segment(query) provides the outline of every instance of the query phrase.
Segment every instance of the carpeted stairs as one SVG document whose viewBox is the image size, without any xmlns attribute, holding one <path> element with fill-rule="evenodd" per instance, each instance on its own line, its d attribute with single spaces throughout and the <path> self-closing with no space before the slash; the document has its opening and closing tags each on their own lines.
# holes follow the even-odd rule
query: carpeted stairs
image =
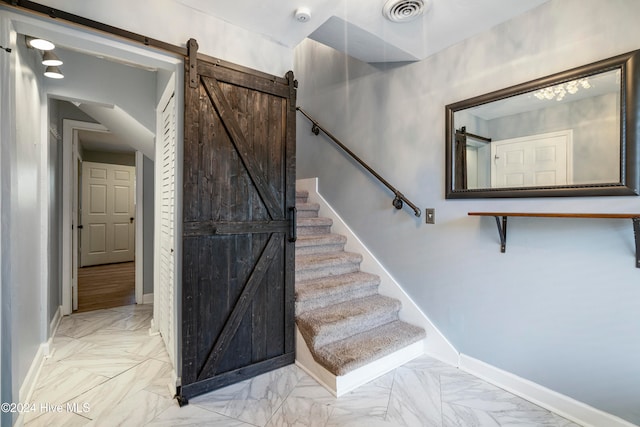
<svg viewBox="0 0 640 427">
<path fill-rule="evenodd" d="M 341 376 L 425 338 L 425 333 L 423 329 L 399 320 L 400 301 L 378 294 L 379 277 L 360 271 L 361 254 L 345 252 L 346 237 L 331 233 L 332 219 L 318 217 L 319 205 L 307 202 L 308 195 L 307 191 L 297 191 L 296 204 L 298 211 L 296 253 L 296 321 L 298 328 L 313 356 L 314 360 L 336 376 Z"/>
</svg>

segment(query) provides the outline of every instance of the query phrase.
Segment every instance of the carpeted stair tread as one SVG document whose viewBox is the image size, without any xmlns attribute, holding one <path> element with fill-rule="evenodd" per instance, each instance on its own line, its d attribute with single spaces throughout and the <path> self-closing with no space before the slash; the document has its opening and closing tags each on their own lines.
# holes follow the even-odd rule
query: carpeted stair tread
<svg viewBox="0 0 640 427">
<path fill-rule="evenodd" d="M 297 223 L 297 240 L 295 246 L 295 289 L 296 295 L 295 310 L 297 327 L 316 362 L 337 376 L 341 376 L 385 356 L 393 353 L 424 338 L 426 332 L 421 328 L 399 321 L 400 301 L 378 294 L 381 277 L 360 271 L 363 255 L 344 251 L 347 237 L 331 232 L 333 221 L 329 218 L 318 217 L 320 204 L 308 202 L 308 191 L 296 191 Z"/>
<path fill-rule="evenodd" d="M 424 339 L 426 335 L 424 329 L 398 320 L 336 342 L 311 350 L 315 360 L 336 376 L 341 376 L 414 343 Z"/>
<path fill-rule="evenodd" d="M 366 331 L 393 321 L 397 320 L 401 304 L 398 300 L 377 294 L 370 296 L 351 300 L 347 302 L 336 304 L 302 313 L 296 318 L 299 330 L 311 348 L 316 348 Z"/>
<path fill-rule="evenodd" d="M 329 233 L 328 234 L 310 235 L 299 235 L 295 245 L 296 256 L 336 251 L 342 251 L 347 240 L 345 236 L 337 234 Z"/>
<path fill-rule="evenodd" d="M 380 283 L 380 277 L 375 275 L 359 271 L 357 272 L 325 277 L 304 281 L 300 281 L 296 283 L 296 305 L 295 310 L 297 315 L 309 310 L 313 310 L 333 304 L 341 303 L 356 298 L 361 298 L 377 294 L 378 287 Z"/>
<path fill-rule="evenodd" d="M 320 207 L 318 203 L 298 202 L 296 204 L 297 214 L 298 218 L 318 217 L 318 212 Z"/>
</svg>

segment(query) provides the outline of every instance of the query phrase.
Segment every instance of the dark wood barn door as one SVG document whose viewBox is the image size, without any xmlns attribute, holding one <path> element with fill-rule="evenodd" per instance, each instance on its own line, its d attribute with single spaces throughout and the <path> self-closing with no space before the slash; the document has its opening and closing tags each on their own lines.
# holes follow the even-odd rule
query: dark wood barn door
<svg viewBox="0 0 640 427">
<path fill-rule="evenodd" d="M 283 79 L 240 68 L 196 59 L 196 42 L 190 39 L 185 68 L 185 121 L 183 195 L 183 232 L 181 354 L 181 385 L 179 395 L 183 404 L 191 397 L 294 362 L 294 256 L 295 222 L 295 83 L 291 71 Z"/>
</svg>

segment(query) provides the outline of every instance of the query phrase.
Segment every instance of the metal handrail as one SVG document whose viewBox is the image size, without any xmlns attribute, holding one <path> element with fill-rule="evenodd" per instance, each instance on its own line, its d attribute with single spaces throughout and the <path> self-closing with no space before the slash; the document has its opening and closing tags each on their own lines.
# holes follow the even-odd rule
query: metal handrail
<svg viewBox="0 0 640 427">
<path fill-rule="evenodd" d="M 312 124 L 312 133 L 318 136 L 320 130 L 332 140 L 344 151 L 381 182 L 395 195 L 395 197 L 392 203 L 396 209 L 402 209 L 404 203 L 405 203 L 412 208 L 416 217 L 421 217 L 421 211 L 400 192 L 374 170 L 348 148 L 339 140 L 323 127 L 300 107 L 295 108 L 302 113 Z"/>
</svg>

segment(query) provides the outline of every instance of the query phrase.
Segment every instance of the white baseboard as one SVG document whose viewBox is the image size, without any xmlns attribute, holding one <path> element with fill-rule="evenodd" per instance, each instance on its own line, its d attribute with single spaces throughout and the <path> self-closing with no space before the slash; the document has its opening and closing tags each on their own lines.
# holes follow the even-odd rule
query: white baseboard
<svg viewBox="0 0 640 427">
<path fill-rule="evenodd" d="M 20 402 L 28 402 L 33 392 L 41 368 L 46 356 L 48 355 L 49 341 L 46 342 L 41 344 L 40 345 L 33 360 L 22 384 L 19 390 L 19 398 Z"/>
<path fill-rule="evenodd" d="M 345 250 L 362 254 L 363 258 L 361 265 L 362 270 L 377 275 L 382 279 L 379 289 L 380 294 L 401 300 L 402 308 L 399 314 L 401 320 L 422 327 L 426 332 L 424 348 L 426 353 L 446 363 L 457 366 L 459 357 L 459 353 L 454 347 L 407 294 L 400 285 L 369 250 L 322 196 L 318 191 L 318 178 L 312 178 L 296 180 L 296 190 L 305 190 L 309 192 L 309 201 L 320 205 L 319 216 L 333 219 L 332 232 L 347 236 L 347 242 L 345 246 Z"/>
<path fill-rule="evenodd" d="M 59 306 L 50 323 L 49 328 L 49 339 L 52 339 L 54 337 L 60 323 L 62 319 L 62 313 L 63 307 Z"/>
<path fill-rule="evenodd" d="M 148 294 L 143 294 L 142 303 L 143 304 L 153 304 L 154 300 L 154 294 L 152 293 L 146 293 Z"/>
<path fill-rule="evenodd" d="M 333 219 L 333 232 L 347 236 L 346 250 L 361 253 L 364 258 L 362 264 L 362 270 L 381 276 L 380 293 L 399 299 L 402 303 L 401 319 L 423 327 L 427 332 L 425 348 L 428 355 L 454 366 L 557 414 L 584 426 L 637 427 L 634 424 L 540 385 L 463 354 L 459 354 L 453 346 L 410 298 L 390 274 L 368 250 L 341 218 L 318 192 L 318 178 L 298 179 L 296 183 L 297 190 L 305 190 L 309 192 L 309 201 L 320 204 L 319 215 Z M 298 350 L 296 356 L 296 363 L 327 388 L 331 388 L 335 380 L 321 371 L 311 372 L 304 365 L 309 363 L 304 360 L 306 355 L 300 354 L 302 360 L 298 363 Z M 303 342 L 306 351 L 310 353 Z"/>
<path fill-rule="evenodd" d="M 633 424 L 616 416 L 592 407 L 584 403 L 508 372 L 466 355 L 460 354 L 460 369 L 497 386 L 511 393 L 551 411 L 561 416 L 586 427 L 597 427 L 601 426 L 614 427 L 638 427 Z"/>
<path fill-rule="evenodd" d="M 296 365 L 302 369 L 336 397 L 339 397 L 354 390 L 359 387 L 383 375 L 424 354 L 424 341 L 422 340 L 381 358 L 341 376 L 336 376 L 325 368 L 316 362 L 313 357 L 297 327 L 296 328 Z"/>
<path fill-rule="evenodd" d="M 41 343 L 31 364 L 23 382 L 19 390 L 19 402 L 24 403 L 30 401 L 43 365 L 46 358 L 51 354 L 52 342 L 62 318 L 62 306 L 59 306 L 52 319 L 48 328 L 49 336 L 46 342 Z M 21 417 L 19 417 L 20 422 L 17 422 L 16 425 L 21 425 Z"/>
</svg>

